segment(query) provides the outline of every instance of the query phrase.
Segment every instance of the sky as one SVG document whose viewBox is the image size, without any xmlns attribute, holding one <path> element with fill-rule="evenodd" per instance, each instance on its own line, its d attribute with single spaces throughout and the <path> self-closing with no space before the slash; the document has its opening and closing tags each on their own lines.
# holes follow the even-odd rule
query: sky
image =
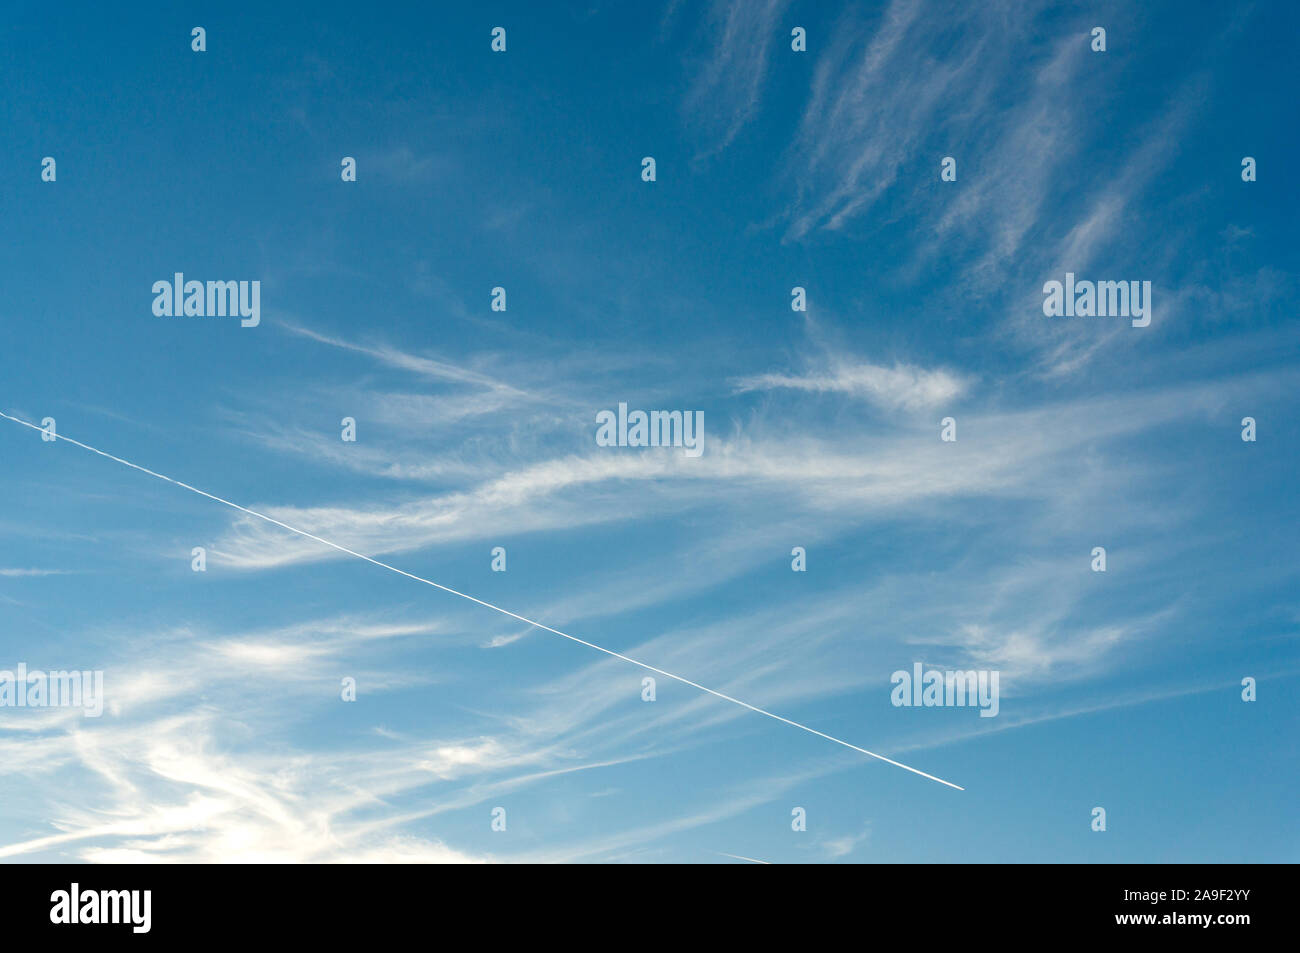
<svg viewBox="0 0 1300 953">
<path fill-rule="evenodd" d="M 1 412 L 184 483 L 402 571 L 395 572 L 7 418 L 0 427 L 0 669 L 102 671 L 104 708 L 0 706 L 0 858 L 7 862 L 1297 862 L 1300 624 L 1297 268 L 1295 4 L 689 2 L 663 4 L 247 4 L 19 5 L 0 40 Z M 703 449 L 600 445 L 596 415 L 619 407 L 704 414 Z M 1044 314 L 1044 284 L 1081 280 L 1150 282 L 1150 320 Z M 923 670 L 998 673 L 999 708 L 894 705 L 892 674 Z M 259 281 L 260 318 L 155 314 L 155 281 Z M 663 675 L 400 574 L 405 571 L 660 670 Z M 834 738 L 952 783 L 961 791 L 844 746 Z"/>
</svg>

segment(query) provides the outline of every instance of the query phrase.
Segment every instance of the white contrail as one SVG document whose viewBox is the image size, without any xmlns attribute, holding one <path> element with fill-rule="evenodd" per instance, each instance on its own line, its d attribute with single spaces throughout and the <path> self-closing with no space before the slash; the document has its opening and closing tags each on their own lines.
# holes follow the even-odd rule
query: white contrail
<svg viewBox="0 0 1300 953">
<path fill-rule="evenodd" d="M 436 582 L 413 574 L 202 490 L 55 432 L 55 438 L 74 445 L 242 512 L 377 566 L 485 607 L 522 622 L 687 685 L 755 712 L 957 790 L 966 790 L 960 786 L 897 761 L 847 742 L 662 669 L 566 633 Z M 43 433 L 45 429 L 28 421 L 0 412 L 1 417 Z"/>
</svg>

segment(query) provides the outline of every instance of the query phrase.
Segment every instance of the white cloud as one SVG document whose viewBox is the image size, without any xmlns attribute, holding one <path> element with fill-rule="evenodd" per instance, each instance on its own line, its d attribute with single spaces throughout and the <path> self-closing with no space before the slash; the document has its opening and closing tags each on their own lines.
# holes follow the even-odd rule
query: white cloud
<svg viewBox="0 0 1300 953">
<path fill-rule="evenodd" d="M 741 378 L 735 382 L 738 391 L 789 389 L 817 393 L 834 393 L 867 400 L 887 409 L 927 410 L 943 406 L 961 396 L 968 389 L 969 379 L 943 370 L 929 370 L 906 364 L 885 367 L 862 362 L 834 362 L 823 371 L 804 374 L 767 373 Z"/>
<path fill-rule="evenodd" d="M 686 114 L 709 128 L 715 141 L 704 152 L 708 154 L 725 149 L 756 112 L 767 71 L 770 51 L 786 43 L 782 38 L 781 18 L 790 0 L 757 0 L 747 3 L 732 3 L 714 0 L 704 29 L 712 54 L 687 94 L 683 108 Z"/>
</svg>

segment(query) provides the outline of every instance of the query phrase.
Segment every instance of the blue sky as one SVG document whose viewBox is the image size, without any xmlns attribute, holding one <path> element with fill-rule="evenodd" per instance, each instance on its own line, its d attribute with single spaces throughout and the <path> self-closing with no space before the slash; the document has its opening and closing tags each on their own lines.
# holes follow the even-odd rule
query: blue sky
<svg viewBox="0 0 1300 953">
<path fill-rule="evenodd" d="M 729 862 L 1296 861 L 1296 817 L 1300 596 L 1296 538 L 1297 390 L 1294 7 L 1288 4 L 799 3 L 465 4 L 463 9 L 141 5 L 13 11 L 0 56 L 5 296 L 0 303 L 1 409 L 295 526 L 964 786 L 957 792 L 661 677 L 655 702 L 641 701 L 641 669 L 345 555 L 14 423 L 0 419 L 0 668 L 104 670 L 107 711 L 0 708 L 0 856 L 11 861 L 407 860 Z M 618 406 L 704 411 L 705 453 L 596 446 L 595 414 Z M 179 271 L 199 280 L 260 280 L 262 321 L 153 315 L 151 285 Z M 1000 711 L 892 706 L 890 674 L 913 666 L 1000 672 Z M 1045 317 L 1042 286 L 1064 277 L 1152 281 L 1153 320 Z M 341 157 L 357 158 L 357 182 L 340 181 Z M 1090 571 L 1092 547 L 1107 548 L 1107 572 Z M 191 572 L 192 547 L 208 550 L 207 572 Z M 791 311 L 792 287 L 807 288 L 808 311 Z M 792 547 L 806 547 L 807 572 L 791 572 Z M 942 157 L 957 159 L 957 181 L 940 181 Z M 490 51 L 492 27 L 507 29 L 506 52 Z M 657 181 L 641 180 L 641 157 L 656 157 Z M 192 27 L 207 29 L 207 51 L 190 50 Z M 1257 159 L 1258 181 L 1241 180 L 1242 157 Z"/>
</svg>

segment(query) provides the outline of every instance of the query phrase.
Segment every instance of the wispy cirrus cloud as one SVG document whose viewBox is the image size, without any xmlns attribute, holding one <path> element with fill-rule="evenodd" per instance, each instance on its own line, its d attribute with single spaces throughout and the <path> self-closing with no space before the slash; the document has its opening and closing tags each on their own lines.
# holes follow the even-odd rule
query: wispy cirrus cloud
<svg viewBox="0 0 1300 953">
<path fill-rule="evenodd" d="M 358 343 L 293 324 L 283 326 L 292 333 L 320 343 L 366 355 L 392 368 L 409 372 L 428 378 L 462 384 L 468 384 L 515 397 L 525 397 L 525 393 L 508 384 L 489 375 L 464 366 L 408 352 L 386 344 L 368 345 Z"/>
<path fill-rule="evenodd" d="M 969 386 L 969 378 L 943 370 L 929 370 L 912 365 L 898 364 L 888 367 L 862 362 L 834 361 L 821 370 L 800 374 L 772 372 L 740 378 L 734 382 L 737 392 L 784 389 L 816 393 L 836 394 L 865 400 L 887 409 L 928 410 L 945 405 L 964 394 Z"/>
<path fill-rule="evenodd" d="M 978 28 L 962 31 L 962 40 L 941 60 L 932 59 L 927 41 L 936 34 L 954 35 L 953 9 L 948 7 L 941 16 L 927 16 L 926 4 L 905 0 L 894 0 L 874 23 L 845 13 L 817 66 L 807 106 L 789 155 L 790 177 L 798 183 L 798 200 L 791 209 L 787 237 L 797 240 L 820 228 L 838 229 L 853 217 L 863 214 L 897 181 L 901 169 L 924 139 L 949 126 L 951 121 L 939 118 L 959 89 L 964 100 L 980 99 L 990 80 L 984 48 L 990 34 Z M 996 16 L 984 4 L 955 12 L 960 25 Z"/>
<path fill-rule="evenodd" d="M 726 149 L 758 110 L 771 52 L 782 43 L 781 19 L 790 0 L 757 0 L 751 3 L 733 3 L 713 0 L 704 27 L 712 52 L 688 91 L 683 104 L 685 114 L 705 129 L 712 142 L 699 154 L 704 157 Z"/>
<path fill-rule="evenodd" d="M 1079 447 L 1097 448 L 1171 421 L 1201 415 L 1238 392 L 1283 386 L 1278 376 L 1268 376 L 1080 400 L 1015 411 L 964 410 L 960 426 L 982 435 L 979 442 L 940 443 L 937 422 L 880 428 L 880 422 L 854 422 L 855 440 L 847 441 L 838 417 L 824 434 L 805 424 L 792 433 L 781 414 L 754 417 L 744 436 L 708 438 L 706 454 L 694 460 L 672 450 L 604 452 L 597 448 L 556 454 L 539 444 L 536 457 L 511 466 L 484 461 L 481 475 L 462 488 L 425 497 L 305 506 L 258 502 L 253 508 L 277 520 L 367 554 L 407 552 L 434 545 L 568 527 L 587 527 L 709 507 L 755 505 L 774 494 L 813 517 L 836 506 L 836 520 L 859 519 L 884 507 L 980 497 L 1045 499 L 1059 486 L 1077 494 L 1077 462 L 1069 455 Z M 236 518 L 211 548 L 211 560 L 247 571 L 341 557 L 337 552 L 245 514 Z M 834 378 L 832 392 L 842 396 L 844 388 L 862 388 L 882 402 L 916 408 L 958 387 L 953 379 L 905 371 L 898 375 Z M 1140 463 L 1123 454 L 1099 472 L 1090 492 L 1100 495 Z M 819 385 L 811 378 L 796 390 L 815 390 Z"/>
</svg>

